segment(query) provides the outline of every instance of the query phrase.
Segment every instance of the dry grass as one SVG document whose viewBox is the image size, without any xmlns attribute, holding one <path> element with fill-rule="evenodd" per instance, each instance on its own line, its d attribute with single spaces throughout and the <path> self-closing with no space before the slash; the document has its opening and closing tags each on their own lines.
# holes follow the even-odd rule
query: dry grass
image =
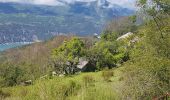
<svg viewBox="0 0 170 100">
<path fill-rule="evenodd" d="M 117 78 L 119 76 L 118 74 L 113 77 L 112 77 L 114 81 L 110 82 L 103 81 L 102 72 L 96 72 L 94 73 L 83 73 L 79 75 L 66 77 L 61 77 L 63 78 L 58 77 L 54 77 L 51 79 L 37 80 L 34 85 L 28 86 L 19 86 L 7 88 L 3 88 L 3 90 L 9 92 L 10 94 L 10 96 L 5 98 L 4 100 L 15 100 L 14 97 L 17 100 L 118 100 L 117 88 L 114 88 L 118 86 L 117 82 L 119 82 Z"/>
<path fill-rule="evenodd" d="M 108 82 L 112 80 L 109 79 L 114 76 L 114 74 L 112 70 L 106 70 L 102 72 L 102 76 L 105 82 L 106 81 Z"/>
</svg>

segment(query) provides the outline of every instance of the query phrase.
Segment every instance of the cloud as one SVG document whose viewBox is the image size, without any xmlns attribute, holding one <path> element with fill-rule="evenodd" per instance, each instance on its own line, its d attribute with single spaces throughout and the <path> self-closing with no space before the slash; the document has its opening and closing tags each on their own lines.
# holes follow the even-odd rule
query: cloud
<svg viewBox="0 0 170 100">
<path fill-rule="evenodd" d="M 135 8 L 135 4 L 136 0 L 107 0 L 110 1 L 112 3 L 116 4 L 127 7 L 131 8 Z"/>
<path fill-rule="evenodd" d="M 68 3 L 72 3 L 76 1 L 88 2 L 95 1 L 97 0 L 0 0 L 0 2 L 12 2 L 23 3 L 27 3 L 41 5 L 51 5 L 51 6 L 55 5 L 53 6 L 58 5 L 62 5 L 62 3 L 58 1 L 63 1 Z M 130 7 L 131 8 L 135 6 L 135 1 L 137 0 L 107 0 L 110 2 L 114 4 L 116 4 L 126 7 Z"/>
<path fill-rule="evenodd" d="M 32 4 L 41 5 L 48 5 L 53 6 L 58 5 L 62 5 L 62 3 L 57 1 L 58 0 L 0 0 L 0 2 L 5 2 L 3 3 L 8 2 L 24 3 Z"/>
<path fill-rule="evenodd" d="M 33 5 L 34 4 L 43 5 L 61 5 L 63 4 L 55 0 L 32 0 Z"/>
</svg>

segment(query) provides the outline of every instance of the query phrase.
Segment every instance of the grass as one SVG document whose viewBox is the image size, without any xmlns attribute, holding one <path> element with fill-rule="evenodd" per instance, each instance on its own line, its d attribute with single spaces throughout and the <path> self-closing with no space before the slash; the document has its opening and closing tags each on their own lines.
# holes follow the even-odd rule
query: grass
<svg viewBox="0 0 170 100">
<path fill-rule="evenodd" d="M 79 75 L 64 77 L 54 77 L 51 79 L 41 79 L 34 82 L 34 85 L 28 86 L 17 86 L 13 87 L 3 88 L 0 90 L 4 93 L 2 94 L 8 94 L 7 96 L 2 99 L 5 100 L 119 100 L 119 96 L 117 90 L 118 84 L 119 86 L 120 80 L 119 82 L 121 72 L 120 69 L 115 69 L 117 70 L 113 70 L 114 76 L 113 75 L 109 75 L 108 74 L 110 82 L 104 80 L 103 77 L 103 72 L 85 73 L 83 73 Z"/>
<path fill-rule="evenodd" d="M 104 80 L 109 82 L 110 81 L 111 82 L 110 78 L 113 76 L 114 76 L 114 74 L 112 70 L 106 70 L 102 72 L 102 76 Z"/>
</svg>

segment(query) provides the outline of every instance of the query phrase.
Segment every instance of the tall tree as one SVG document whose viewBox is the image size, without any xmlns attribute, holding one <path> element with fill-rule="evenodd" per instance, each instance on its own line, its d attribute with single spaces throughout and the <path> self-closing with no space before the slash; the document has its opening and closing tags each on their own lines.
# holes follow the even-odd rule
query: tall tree
<svg viewBox="0 0 170 100">
<path fill-rule="evenodd" d="M 69 73 L 74 74 L 75 69 L 76 65 L 78 62 L 80 57 L 83 55 L 84 45 L 83 41 L 82 41 L 78 38 L 74 38 L 69 41 L 67 43 L 66 41 L 58 48 L 54 49 L 52 55 L 54 59 L 54 65 L 57 69 L 58 67 L 58 71 L 60 68 L 60 71 L 66 70 L 67 67 L 69 70 L 68 75 Z M 69 66 L 66 65 L 70 64 L 69 65 Z"/>
</svg>

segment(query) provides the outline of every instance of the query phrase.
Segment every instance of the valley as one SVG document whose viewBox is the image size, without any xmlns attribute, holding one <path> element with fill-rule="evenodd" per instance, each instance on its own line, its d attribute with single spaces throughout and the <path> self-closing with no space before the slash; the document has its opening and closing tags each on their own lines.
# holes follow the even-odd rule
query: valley
<svg viewBox="0 0 170 100">
<path fill-rule="evenodd" d="M 0 0 L 0 100 L 170 100 L 170 0 L 110 0 L 30 0 Z"/>
<path fill-rule="evenodd" d="M 29 4 L 7 3 L 0 3 L 0 43 L 17 42 L 33 42 L 37 39 L 41 40 L 42 41 L 47 40 L 59 34 L 59 35 L 64 34 L 74 34 L 80 36 L 93 36 L 94 32 L 100 34 L 104 28 L 105 24 L 110 20 L 114 18 L 118 18 L 124 16 L 128 16 L 134 14 L 134 11 L 130 9 L 119 6 L 120 5 L 112 4 L 106 0 L 102 0 L 100 1 L 94 1 L 89 3 L 83 2 L 76 2 L 72 4 L 67 4 L 67 3 L 61 6 L 57 6 L 33 5 Z M 98 2 L 102 2 L 99 6 Z"/>
</svg>

